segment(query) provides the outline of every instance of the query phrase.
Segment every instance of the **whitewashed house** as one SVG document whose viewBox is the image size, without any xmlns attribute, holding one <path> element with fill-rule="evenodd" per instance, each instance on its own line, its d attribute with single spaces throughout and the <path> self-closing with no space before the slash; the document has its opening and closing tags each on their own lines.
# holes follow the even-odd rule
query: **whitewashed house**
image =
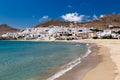
<svg viewBox="0 0 120 80">
<path fill-rule="evenodd" d="M 112 31 L 111 30 L 102 30 L 104 31 L 97 32 L 98 39 L 99 38 L 106 36 L 110 36 L 112 33 Z"/>
</svg>

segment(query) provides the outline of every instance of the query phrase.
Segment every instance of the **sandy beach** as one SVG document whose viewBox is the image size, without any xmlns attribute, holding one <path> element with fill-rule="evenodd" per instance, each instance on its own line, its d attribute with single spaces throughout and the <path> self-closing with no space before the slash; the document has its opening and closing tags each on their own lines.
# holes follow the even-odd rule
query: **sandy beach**
<svg viewBox="0 0 120 80">
<path fill-rule="evenodd" d="M 87 40 L 71 41 L 74 42 L 89 43 L 93 43 L 97 45 L 98 49 L 97 47 L 97 53 L 95 50 L 94 54 L 91 55 L 92 57 L 86 60 L 90 60 L 87 62 L 83 62 L 83 65 L 82 63 L 81 66 L 79 65 L 75 68 L 72 70 L 68 72 L 64 75 L 58 79 L 56 80 L 120 80 L 120 40 L 101 40 L 85 39 Z M 85 63 L 89 63 L 90 64 L 86 65 L 84 63 Z M 84 65 L 84 69 L 83 67 Z"/>
<path fill-rule="evenodd" d="M 55 80 L 120 80 L 120 40 L 106 39 L 84 39 L 82 40 L 66 41 L 57 41 L 60 42 L 75 42 L 86 43 L 90 43 L 95 44 L 92 49 L 92 54 L 88 55 L 90 56 L 88 57 L 84 60 L 83 61 L 80 65 L 77 66 L 73 69 L 68 72 L 64 75 L 57 79 Z M 34 39 L 33 41 L 35 41 Z M 49 42 L 48 40 L 47 42 Z"/>
</svg>

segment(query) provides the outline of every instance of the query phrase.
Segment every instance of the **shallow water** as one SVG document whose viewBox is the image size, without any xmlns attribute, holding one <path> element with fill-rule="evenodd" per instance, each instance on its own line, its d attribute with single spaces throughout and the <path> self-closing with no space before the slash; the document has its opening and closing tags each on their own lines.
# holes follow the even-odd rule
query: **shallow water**
<svg viewBox="0 0 120 80">
<path fill-rule="evenodd" d="M 49 71 L 51 71 L 66 63 L 79 57 L 81 55 L 79 54 L 84 54 L 87 50 L 87 46 L 84 44 L 76 43 L 58 42 L 34 42 L 16 41 L 0 41 L 0 80 L 26 80 L 30 79 L 35 78 L 38 76 L 42 77 L 44 75 L 48 76 L 47 75 L 46 73 Z"/>
</svg>

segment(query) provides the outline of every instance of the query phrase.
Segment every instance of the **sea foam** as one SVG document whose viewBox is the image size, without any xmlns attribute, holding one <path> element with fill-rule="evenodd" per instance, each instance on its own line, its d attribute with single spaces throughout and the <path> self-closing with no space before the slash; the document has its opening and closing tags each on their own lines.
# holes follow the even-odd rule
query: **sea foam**
<svg viewBox="0 0 120 80">
<path fill-rule="evenodd" d="M 80 57 L 75 60 L 71 62 L 66 65 L 65 64 L 65 68 L 55 74 L 51 77 L 46 80 L 54 80 L 64 75 L 65 74 L 67 74 L 65 73 L 71 70 L 79 64 L 81 63 L 81 59 L 86 58 L 91 52 L 89 44 L 85 44 L 88 46 L 88 50 L 84 56 L 81 57 L 83 58 Z"/>
<path fill-rule="evenodd" d="M 80 63 L 81 63 L 81 58 L 79 58 L 67 64 L 68 67 L 67 68 L 60 71 L 51 77 L 46 80 L 54 80 L 59 77 L 63 75 L 67 72 L 74 68 L 74 67 Z"/>
<path fill-rule="evenodd" d="M 81 57 L 84 58 L 88 56 L 92 51 L 91 52 L 89 44 L 86 44 L 88 48 L 88 50 L 84 56 Z"/>
</svg>

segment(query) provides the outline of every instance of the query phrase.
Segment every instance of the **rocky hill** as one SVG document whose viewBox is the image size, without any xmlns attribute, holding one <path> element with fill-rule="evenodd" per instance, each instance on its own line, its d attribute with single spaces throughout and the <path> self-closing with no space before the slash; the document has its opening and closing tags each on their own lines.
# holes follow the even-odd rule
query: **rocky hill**
<svg viewBox="0 0 120 80">
<path fill-rule="evenodd" d="M 13 28 L 12 27 L 7 25 L 8 24 L 1 24 L 0 27 L 0 34 L 3 34 L 9 32 L 16 32 L 20 30 Z"/>
<path fill-rule="evenodd" d="M 87 27 L 88 27 L 92 26 L 97 28 L 100 29 L 104 29 L 108 28 L 108 24 L 109 25 L 119 26 L 120 28 L 120 15 L 118 14 L 113 14 L 109 15 L 105 15 L 104 17 L 100 18 L 99 18 L 96 20 L 89 21 L 84 23 L 83 25 Z M 81 25 L 81 23 L 78 24 Z"/>
<path fill-rule="evenodd" d="M 58 26 L 64 26 L 68 27 L 70 22 L 65 22 L 55 19 L 51 19 L 53 20 L 50 20 L 44 23 L 39 24 L 36 26 L 34 27 L 47 27 L 51 25 Z"/>
<path fill-rule="evenodd" d="M 85 22 L 77 22 L 76 25 L 80 27 L 84 27 L 82 26 L 87 27 L 94 27 L 100 29 L 104 29 L 108 28 L 108 25 L 111 25 L 120 26 L 120 14 L 111 14 L 109 15 L 105 15 L 104 17 L 96 19 L 97 20 L 93 20 Z M 53 19 L 49 21 L 44 23 L 39 24 L 36 26 L 34 27 L 48 27 L 50 25 L 60 26 L 64 26 L 69 27 L 70 23 L 71 23 L 75 24 L 72 22 L 66 22 L 55 19 Z"/>
</svg>

